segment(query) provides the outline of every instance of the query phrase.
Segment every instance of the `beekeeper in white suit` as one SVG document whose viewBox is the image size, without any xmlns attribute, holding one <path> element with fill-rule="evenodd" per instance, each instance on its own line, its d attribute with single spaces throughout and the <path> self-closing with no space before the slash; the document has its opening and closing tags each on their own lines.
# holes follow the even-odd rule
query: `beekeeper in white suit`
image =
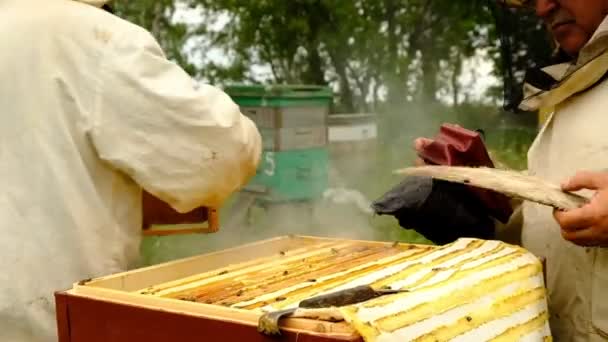
<svg viewBox="0 0 608 342">
<path fill-rule="evenodd" d="M 523 206 L 521 241 L 523 246 L 540 257 L 545 257 L 551 330 L 556 341 L 580 342 L 608 341 L 608 209 L 608 174 L 600 171 L 608 169 L 608 112 L 608 0 L 499 0 L 511 5 L 530 8 L 543 21 L 565 57 L 563 61 L 543 68 L 527 77 L 524 100 L 519 104 L 522 109 L 550 113 L 528 153 L 528 173 L 554 183 L 563 183 L 563 189 L 569 191 L 583 191 L 592 198 L 589 204 L 577 209 L 565 212 L 553 211 L 549 207 L 527 202 Z M 424 139 L 417 139 L 415 148 L 420 149 L 429 142 Z"/>
<path fill-rule="evenodd" d="M 56 330 L 53 291 L 67 289 L 76 281 L 126 270 L 137 259 L 140 240 L 142 187 L 182 212 L 201 206 L 217 207 L 255 173 L 261 149 L 261 138 L 254 124 L 240 113 L 238 106 L 223 92 L 211 86 L 198 85 L 180 68 L 167 60 L 154 38 L 146 31 L 98 8 L 104 1 L 44 0 L 0 0 L 0 107 L 2 112 L 0 132 L 0 341 L 56 341 Z"/>
</svg>

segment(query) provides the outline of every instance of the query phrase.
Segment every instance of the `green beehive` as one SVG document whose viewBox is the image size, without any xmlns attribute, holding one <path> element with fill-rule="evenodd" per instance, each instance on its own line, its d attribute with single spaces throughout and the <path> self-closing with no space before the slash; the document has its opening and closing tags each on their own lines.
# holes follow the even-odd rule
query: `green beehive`
<svg viewBox="0 0 608 342">
<path fill-rule="evenodd" d="M 233 85 L 225 88 L 225 90 L 233 99 L 237 103 L 242 107 L 246 108 L 267 107 L 283 108 L 288 107 L 299 107 L 303 108 L 320 107 L 328 108 L 333 96 L 331 88 L 322 86 L 296 85 Z"/>
<path fill-rule="evenodd" d="M 327 187 L 329 162 L 328 145 L 328 115 L 333 92 L 328 88 L 319 86 L 288 85 L 266 86 L 257 85 L 249 86 L 239 85 L 227 87 L 225 90 L 240 107 L 242 112 L 255 122 L 261 133 L 263 139 L 264 153 L 256 177 L 246 186 L 246 191 L 260 193 L 265 200 L 276 201 L 309 200 L 320 196 Z"/>
<path fill-rule="evenodd" d="M 246 190 L 261 193 L 266 200 L 277 201 L 307 200 L 318 197 L 326 190 L 328 183 L 328 174 L 329 154 L 327 148 L 317 148 L 319 149 L 300 150 L 277 152 L 268 151 L 264 152 L 257 174 L 246 188 Z"/>
</svg>

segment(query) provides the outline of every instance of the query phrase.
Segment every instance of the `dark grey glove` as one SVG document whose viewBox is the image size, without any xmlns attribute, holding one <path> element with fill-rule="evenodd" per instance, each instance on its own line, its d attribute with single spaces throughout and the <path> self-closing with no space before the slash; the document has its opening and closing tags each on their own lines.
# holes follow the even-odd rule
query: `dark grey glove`
<svg viewBox="0 0 608 342">
<path fill-rule="evenodd" d="M 494 222 L 483 203 L 464 185 L 435 180 L 425 177 L 409 177 L 373 203 L 372 208 L 377 214 L 394 216 L 398 220 L 401 227 L 415 230 L 434 243 L 442 245 L 452 242 L 462 237 L 467 237 L 485 239 L 493 239 L 495 235 L 495 229 Z"/>
</svg>

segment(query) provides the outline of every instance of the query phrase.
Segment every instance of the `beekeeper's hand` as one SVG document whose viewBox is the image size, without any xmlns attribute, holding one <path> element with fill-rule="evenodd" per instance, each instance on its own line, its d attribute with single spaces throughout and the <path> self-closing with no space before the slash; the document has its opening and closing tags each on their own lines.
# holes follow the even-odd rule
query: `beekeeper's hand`
<svg viewBox="0 0 608 342">
<path fill-rule="evenodd" d="M 417 154 L 420 155 L 425 147 L 432 143 L 433 141 L 432 139 L 424 138 L 421 137 L 414 140 L 414 148 Z M 425 166 L 426 164 L 424 160 L 422 158 L 418 157 L 414 162 L 415 166 Z"/>
<path fill-rule="evenodd" d="M 564 191 L 576 191 L 585 189 L 596 190 L 595 194 L 589 203 L 582 207 L 574 210 L 566 211 L 555 211 L 554 215 L 562 230 L 562 236 L 567 240 L 581 246 L 590 247 L 608 247 L 608 172 L 579 172 L 572 178 L 563 183 L 562 187 Z"/>
</svg>

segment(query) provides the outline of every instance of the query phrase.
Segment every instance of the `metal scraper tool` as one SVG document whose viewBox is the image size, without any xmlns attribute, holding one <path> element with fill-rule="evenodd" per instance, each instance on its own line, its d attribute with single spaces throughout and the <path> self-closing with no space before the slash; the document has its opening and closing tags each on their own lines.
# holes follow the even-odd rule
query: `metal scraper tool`
<svg viewBox="0 0 608 342">
<path fill-rule="evenodd" d="M 393 173 L 406 176 L 418 176 L 429 177 L 445 181 L 464 184 L 476 187 L 495 191 L 511 197 L 522 199 L 564 210 L 570 210 L 578 208 L 588 203 L 589 199 L 579 195 L 563 191 L 560 186 L 543 180 L 537 177 L 527 175 L 521 172 L 482 167 L 477 168 L 471 167 L 441 166 L 423 166 L 401 169 Z"/>
<path fill-rule="evenodd" d="M 258 332 L 268 335 L 280 335 L 279 320 L 288 316 L 293 318 L 297 317 L 302 318 L 319 319 L 329 321 L 339 321 L 343 320 L 342 314 L 336 308 L 360 303 L 386 295 L 408 292 L 407 290 L 392 290 L 386 289 L 376 290 L 369 286 L 365 285 L 310 298 L 300 302 L 298 307 L 294 308 L 266 313 L 260 317 L 258 324 Z"/>
</svg>

